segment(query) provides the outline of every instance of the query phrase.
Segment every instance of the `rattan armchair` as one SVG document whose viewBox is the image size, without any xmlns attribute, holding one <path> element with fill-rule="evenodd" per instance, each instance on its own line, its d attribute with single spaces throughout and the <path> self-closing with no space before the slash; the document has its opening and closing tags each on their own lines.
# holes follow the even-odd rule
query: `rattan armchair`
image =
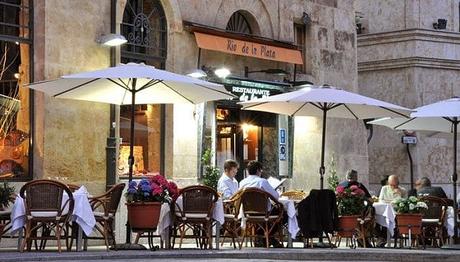
<svg viewBox="0 0 460 262">
<path fill-rule="evenodd" d="M 179 248 L 181 248 L 182 242 L 184 238 L 194 238 L 199 240 L 200 248 L 212 248 L 212 225 L 213 221 L 212 216 L 215 205 L 218 198 L 217 192 L 212 188 L 206 186 L 196 185 L 183 188 L 180 192 L 179 197 L 173 201 L 172 206 L 173 221 L 172 238 L 173 242 L 171 246 L 174 247 L 175 239 L 178 233 L 180 238 Z M 192 235 L 186 235 L 187 230 L 192 232 Z"/>
<path fill-rule="evenodd" d="M 105 193 L 103 194 L 89 199 L 95 218 L 96 222 L 95 229 L 100 233 L 102 237 L 86 236 L 86 239 L 104 239 L 107 250 L 109 250 L 109 241 L 112 241 L 113 247 L 116 248 L 116 245 L 114 233 L 114 221 L 116 212 L 118 208 L 125 184 L 121 183 L 113 186 Z"/>
<path fill-rule="evenodd" d="M 27 183 L 20 189 L 20 195 L 24 200 L 26 214 L 25 237 L 20 249 L 22 253 L 25 247 L 30 251 L 32 240 L 41 240 L 56 239 L 59 253 L 61 251 L 61 238 L 63 233 L 66 238 L 67 233 L 63 229 L 67 222 L 69 222 L 73 213 L 74 205 L 74 201 L 72 193 L 66 185 L 57 181 L 47 180 L 36 180 Z M 40 228 L 42 231 L 42 235 L 37 234 Z M 54 231 L 54 236 L 50 233 Z"/>
<path fill-rule="evenodd" d="M 428 204 L 428 210 L 425 211 L 422 218 L 422 229 L 425 240 L 431 240 L 431 244 L 436 247 L 440 247 L 444 245 L 444 241 L 446 238 L 444 235 L 444 227 L 448 203 L 445 199 L 437 197 L 431 196 L 424 196 L 420 199 Z"/>
<path fill-rule="evenodd" d="M 234 248 L 236 248 L 238 242 L 238 248 L 241 249 L 240 235 L 241 231 L 241 220 L 239 217 L 240 205 L 241 195 L 244 190 L 240 190 L 233 195 L 230 199 L 223 202 L 224 208 L 224 223 L 222 226 L 222 236 L 223 236 L 221 245 L 223 245 L 224 241 L 227 236 L 231 238 Z"/>
<path fill-rule="evenodd" d="M 240 244 L 240 248 L 246 237 L 257 237 L 255 234 L 258 229 L 262 230 L 265 238 L 266 246 L 268 248 L 270 244 L 269 239 L 276 229 L 279 229 L 280 242 L 283 241 L 281 232 L 284 209 L 281 203 L 279 203 L 277 199 L 265 191 L 257 188 L 245 188 L 241 195 L 240 205 L 242 206 L 243 218 L 246 224 L 246 230 L 243 231 L 243 235 Z M 270 204 L 272 208 L 269 208 Z"/>
</svg>

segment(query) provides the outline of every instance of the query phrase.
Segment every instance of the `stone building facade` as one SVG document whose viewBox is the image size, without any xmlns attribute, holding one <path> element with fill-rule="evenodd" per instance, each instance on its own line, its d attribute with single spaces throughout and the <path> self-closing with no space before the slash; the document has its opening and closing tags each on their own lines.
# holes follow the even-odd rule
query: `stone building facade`
<svg viewBox="0 0 460 262">
<path fill-rule="evenodd" d="M 232 0 L 213 1 L 205 0 L 144 0 L 139 2 L 159 2 L 163 10 L 166 23 L 167 46 L 166 57 L 160 67 L 179 74 L 185 74 L 196 68 L 198 59 L 200 64 L 212 68 L 224 66 L 230 69 L 234 76 L 244 77 L 245 70 L 282 69 L 289 73 L 284 80 L 293 82 L 294 78 L 294 65 L 290 63 L 234 55 L 208 50 L 199 50 L 194 34 L 184 25 L 186 21 L 222 30 L 226 29 L 229 21 L 235 13 L 241 14 L 252 29 L 252 34 L 274 42 L 280 41 L 298 45 L 302 51 L 303 65 L 296 69 L 296 81 L 308 81 L 318 85 L 327 84 L 351 91 L 358 92 L 357 59 L 354 0 L 258 0 L 254 1 Z M 106 183 L 106 140 L 110 135 L 111 124 L 110 105 L 79 101 L 55 99 L 41 93 L 35 93 L 33 107 L 34 121 L 33 178 L 58 178 L 68 183 L 85 185 L 91 193 L 95 195 L 104 191 Z M 111 63 L 111 50 L 98 44 L 96 38 L 110 32 L 111 18 L 111 1 L 34 0 L 33 81 L 55 79 L 62 75 L 108 67 Z M 204 138 L 211 135 L 211 148 L 216 149 L 215 130 L 215 102 L 204 105 L 167 105 L 163 107 L 163 169 L 164 174 L 182 186 L 197 183 Z M 271 175 L 286 174 L 290 179 L 285 188 L 308 190 L 319 187 L 319 172 L 321 133 L 321 120 L 316 118 L 299 117 L 292 121 L 287 131 L 292 138 L 290 149 L 294 151 L 287 160 L 293 164 L 282 163 L 278 158 L 278 127 L 286 125 L 286 117 L 276 117 L 276 128 L 266 128 L 262 133 L 267 142 L 262 148 L 266 159 L 264 163 Z M 335 156 L 338 175 L 342 178 L 346 169 L 353 168 L 359 171 L 362 182 L 367 183 L 368 165 L 367 133 L 362 121 L 330 119 L 327 127 L 326 162 Z M 114 1 L 116 32 L 120 33 L 127 5 L 131 0 Z M 283 83 L 283 77 L 254 72 L 250 75 L 251 79 Z M 151 116 L 147 121 L 153 125 L 160 126 L 158 118 Z M 115 52 L 116 63 L 122 61 L 120 47 Z M 118 228 L 123 228 L 124 220 L 120 218 Z M 326 175 L 329 175 L 330 165 L 326 165 Z M 115 127 L 119 128 L 120 122 L 118 117 Z M 160 150 L 149 146 L 149 150 Z M 118 230 L 119 237 L 124 231 Z"/>
<path fill-rule="evenodd" d="M 360 93 L 382 99 L 411 108 L 417 107 L 459 95 L 460 88 L 456 85 L 460 76 L 459 43 L 459 2 L 454 0 L 406 0 L 402 1 L 392 0 L 377 1 L 357 0 L 355 6 L 360 22 L 364 28 L 362 34 L 358 34 L 358 77 Z M 377 193 L 380 186 L 380 181 L 385 175 L 398 174 L 406 188 L 410 188 L 410 168 L 408 154 L 405 145 L 401 144 L 402 133 L 393 131 L 383 127 L 374 127 L 374 134 L 369 146 L 369 178 L 372 190 Z M 452 142 L 450 137 L 428 137 L 419 132 L 417 135 L 418 141 L 415 146 L 411 145 L 409 149 L 413 159 L 414 180 L 424 176 L 429 177 L 433 183 L 442 186 L 449 196 L 453 190 L 449 180 L 452 173 Z M 445 28 L 439 26 L 445 21 Z"/>
</svg>

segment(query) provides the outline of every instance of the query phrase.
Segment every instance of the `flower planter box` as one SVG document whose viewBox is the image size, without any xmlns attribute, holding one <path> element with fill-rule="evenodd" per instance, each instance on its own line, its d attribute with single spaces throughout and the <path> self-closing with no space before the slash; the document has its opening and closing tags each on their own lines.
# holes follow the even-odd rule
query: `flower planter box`
<svg viewBox="0 0 460 262">
<path fill-rule="evenodd" d="M 339 236 L 344 237 L 351 238 L 356 231 L 356 230 L 358 226 L 358 221 L 357 219 L 361 216 L 357 215 L 350 215 L 348 216 L 340 216 L 339 219 L 339 230 L 337 233 Z"/>
<path fill-rule="evenodd" d="M 407 234 L 418 235 L 422 233 L 422 214 L 417 213 L 415 214 L 397 214 L 396 217 L 396 225 L 398 229 L 399 234 Z"/>
<path fill-rule="evenodd" d="M 134 231 L 139 230 L 153 230 L 157 227 L 159 220 L 161 208 L 162 203 L 158 202 L 134 202 L 132 203 L 126 203 L 128 211 L 128 220 L 131 227 Z"/>
</svg>

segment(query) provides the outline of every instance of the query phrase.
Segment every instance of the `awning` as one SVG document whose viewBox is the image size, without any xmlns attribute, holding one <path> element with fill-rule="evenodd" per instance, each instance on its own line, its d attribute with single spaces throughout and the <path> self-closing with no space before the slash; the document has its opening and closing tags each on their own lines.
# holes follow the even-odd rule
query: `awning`
<svg viewBox="0 0 460 262">
<path fill-rule="evenodd" d="M 264 43 L 260 43 L 260 41 L 254 41 L 238 39 L 230 37 L 214 35 L 195 31 L 194 33 L 196 38 L 197 44 L 199 48 L 233 54 L 281 62 L 285 62 L 295 64 L 303 64 L 302 56 L 300 50 L 277 46 Z"/>
</svg>

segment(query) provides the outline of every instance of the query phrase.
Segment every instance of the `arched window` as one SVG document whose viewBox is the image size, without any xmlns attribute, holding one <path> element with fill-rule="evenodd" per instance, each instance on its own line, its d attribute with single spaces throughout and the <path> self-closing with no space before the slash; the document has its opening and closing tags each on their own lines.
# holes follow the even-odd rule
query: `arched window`
<svg viewBox="0 0 460 262">
<path fill-rule="evenodd" d="M 121 25 L 121 34 L 129 41 L 121 47 L 121 63 L 127 63 L 131 62 L 142 63 L 161 69 L 165 68 L 167 53 L 167 22 L 163 8 L 159 0 L 128 0 L 126 4 Z M 135 123 L 135 137 L 134 141 L 129 141 L 130 119 L 130 114 L 131 106 L 125 105 L 120 107 L 120 135 L 122 139 L 120 150 L 118 165 L 119 169 L 118 174 L 124 177 L 128 172 L 128 165 L 127 161 L 129 152 L 129 147 L 130 143 L 134 143 L 134 156 L 135 160 L 134 171 L 135 175 L 158 172 L 162 173 L 164 164 L 164 143 L 165 139 L 164 130 L 165 117 L 163 105 L 140 105 L 136 106 Z"/>
<path fill-rule="evenodd" d="M 152 65 L 158 68 L 164 69 L 167 53 L 167 23 L 164 11 L 159 0 L 128 0 L 125 8 L 121 25 L 121 33 L 128 40 L 127 44 L 123 45 L 121 49 L 121 58 L 122 62 L 143 62 L 147 64 Z"/>
<path fill-rule="evenodd" d="M 226 30 L 234 32 L 247 34 L 251 34 L 253 33 L 250 25 L 246 17 L 239 11 L 233 13 L 228 22 L 226 28 Z"/>
<path fill-rule="evenodd" d="M 6 180 L 22 181 L 32 179 L 31 166 L 32 162 L 32 155 L 30 151 L 31 145 L 31 122 L 30 93 L 29 89 L 23 86 L 31 82 L 32 48 L 32 24 L 33 14 L 32 10 L 33 0 L 0 0 L 0 146 L 0 180 Z"/>
</svg>

